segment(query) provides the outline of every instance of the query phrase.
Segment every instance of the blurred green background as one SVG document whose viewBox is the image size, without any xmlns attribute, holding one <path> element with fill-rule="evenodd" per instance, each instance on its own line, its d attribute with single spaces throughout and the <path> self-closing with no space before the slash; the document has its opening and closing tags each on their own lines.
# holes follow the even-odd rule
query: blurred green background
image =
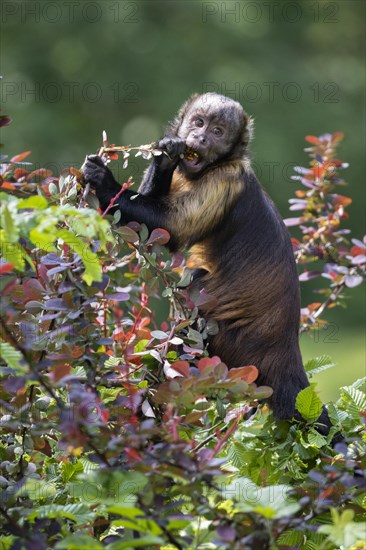
<svg viewBox="0 0 366 550">
<path fill-rule="evenodd" d="M 288 216 L 288 201 L 298 186 L 290 179 L 292 166 L 307 163 L 304 136 L 342 130 L 345 134 L 338 156 L 351 164 L 344 174 L 350 186 L 343 192 L 353 198 L 346 224 L 359 239 L 364 233 L 365 179 L 365 2 L 358 0 L 328 1 L 208 1 L 56 1 L 2 1 L 2 68 L 1 100 L 3 112 L 13 117 L 13 124 L 4 130 L 2 138 L 10 155 L 31 149 L 33 163 L 53 169 L 55 174 L 65 167 L 81 165 L 86 154 L 96 152 L 101 143 L 102 130 L 106 130 L 110 143 L 139 145 L 157 139 L 182 102 L 193 92 L 217 91 L 237 99 L 256 120 L 255 140 L 252 146 L 255 169 L 262 183 L 274 199 L 284 217 Z M 365 314 L 364 287 L 349 291 L 349 309 L 332 311 L 330 329 L 301 338 L 305 359 L 324 353 L 331 354 L 339 365 L 336 369 L 318 376 L 323 398 L 334 397 L 340 384 L 346 384 L 365 374 L 365 343 L 363 329 Z M 138 181 L 145 164 L 132 159 L 126 174 L 117 167 L 121 179 L 132 175 Z M 303 283 L 303 304 L 315 300 L 311 290 Z"/>
</svg>

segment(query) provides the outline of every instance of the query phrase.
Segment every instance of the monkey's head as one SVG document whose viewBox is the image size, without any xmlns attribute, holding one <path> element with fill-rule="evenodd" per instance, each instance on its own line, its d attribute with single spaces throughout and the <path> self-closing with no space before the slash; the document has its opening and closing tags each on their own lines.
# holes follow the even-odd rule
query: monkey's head
<svg viewBox="0 0 366 550">
<path fill-rule="evenodd" d="M 239 103 L 225 96 L 214 93 L 208 93 L 201 95 L 194 95 L 182 106 L 177 117 L 171 125 L 169 133 L 185 140 L 187 147 L 187 152 L 179 164 L 180 169 L 189 177 L 196 178 L 204 171 L 225 161 L 243 159 L 248 155 L 248 146 L 252 131 L 253 121 L 245 112 Z"/>
</svg>

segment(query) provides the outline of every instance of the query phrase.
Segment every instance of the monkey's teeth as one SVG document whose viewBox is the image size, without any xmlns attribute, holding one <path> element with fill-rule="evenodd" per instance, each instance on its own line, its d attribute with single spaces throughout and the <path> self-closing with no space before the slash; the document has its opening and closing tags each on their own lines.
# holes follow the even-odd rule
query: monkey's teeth
<svg viewBox="0 0 366 550">
<path fill-rule="evenodd" d="M 196 159 L 198 159 L 199 156 L 198 153 L 191 148 L 187 148 L 185 154 L 185 156 L 187 160 L 192 161 Z"/>
</svg>

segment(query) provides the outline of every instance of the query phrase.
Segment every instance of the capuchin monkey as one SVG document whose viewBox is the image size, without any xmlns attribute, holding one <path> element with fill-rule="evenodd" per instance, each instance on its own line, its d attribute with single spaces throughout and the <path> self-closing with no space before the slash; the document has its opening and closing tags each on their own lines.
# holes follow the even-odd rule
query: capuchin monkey
<svg viewBox="0 0 366 550">
<path fill-rule="evenodd" d="M 138 194 L 131 190 L 124 191 L 116 203 L 121 212 L 121 225 L 133 221 L 146 224 L 149 230 L 164 228 L 172 235 L 167 247 L 172 251 L 186 249 L 190 256 L 190 262 L 196 269 L 192 284 L 204 289 L 215 298 L 203 313 L 206 318 L 217 320 L 219 331 L 209 339 L 209 354 L 217 354 L 229 368 L 254 365 L 259 369 L 258 384 L 273 387 L 273 395 L 268 401 L 277 419 L 301 418 L 294 408 L 297 393 L 310 384 L 303 367 L 299 346 L 299 329 L 300 305 L 298 275 L 289 234 L 276 207 L 257 180 L 251 166 L 248 148 L 252 132 L 253 122 L 237 101 L 215 93 L 192 96 L 182 107 L 174 121 L 169 125 L 163 138 L 155 145 L 163 154 L 154 157 L 143 178 Z M 99 156 L 89 156 L 83 167 L 84 179 L 94 188 L 103 211 L 121 188 Z M 326 425 L 325 434 L 331 425 L 325 408 L 318 421 Z"/>
</svg>

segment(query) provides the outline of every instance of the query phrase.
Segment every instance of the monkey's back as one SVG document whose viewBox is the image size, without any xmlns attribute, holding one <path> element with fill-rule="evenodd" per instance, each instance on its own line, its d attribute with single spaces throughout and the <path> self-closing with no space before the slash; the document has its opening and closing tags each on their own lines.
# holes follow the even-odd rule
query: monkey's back
<svg viewBox="0 0 366 550">
<path fill-rule="evenodd" d="M 260 373 L 258 383 L 272 386 L 274 390 L 272 405 L 277 418 L 290 418 L 294 413 L 294 402 L 298 391 L 309 384 L 303 368 L 298 341 L 300 306 L 298 276 L 289 234 L 276 207 L 251 172 L 243 172 L 244 183 L 243 190 L 214 234 L 195 246 L 195 267 L 209 270 L 197 283 L 216 299 L 216 304 L 204 311 L 204 316 L 214 318 L 218 323 L 220 332 L 210 340 L 210 352 L 220 356 L 229 368 L 251 364 L 256 365 Z M 287 395 L 281 393 L 285 386 Z"/>
</svg>

